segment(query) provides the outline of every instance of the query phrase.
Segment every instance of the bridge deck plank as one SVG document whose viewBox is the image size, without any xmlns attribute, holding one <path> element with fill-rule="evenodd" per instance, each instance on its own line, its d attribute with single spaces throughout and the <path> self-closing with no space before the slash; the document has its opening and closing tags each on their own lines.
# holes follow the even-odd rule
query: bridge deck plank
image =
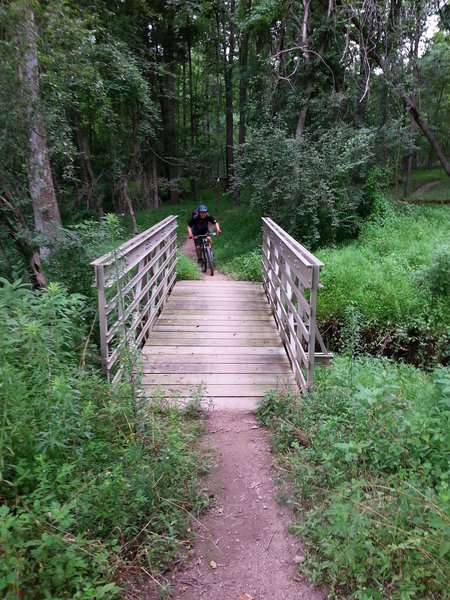
<svg viewBox="0 0 450 600">
<path fill-rule="evenodd" d="M 270 389 L 285 388 L 297 389 L 292 370 L 261 284 L 246 282 L 214 281 L 211 277 L 201 281 L 185 281 L 177 283 L 151 333 L 142 353 L 143 365 L 142 383 L 148 396 L 157 392 L 167 396 L 188 397 L 201 385 L 203 397 L 221 400 L 222 407 L 229 402 L 238 403 L 242 400 L 243 406 L 261 397 Z"/>
</svg>

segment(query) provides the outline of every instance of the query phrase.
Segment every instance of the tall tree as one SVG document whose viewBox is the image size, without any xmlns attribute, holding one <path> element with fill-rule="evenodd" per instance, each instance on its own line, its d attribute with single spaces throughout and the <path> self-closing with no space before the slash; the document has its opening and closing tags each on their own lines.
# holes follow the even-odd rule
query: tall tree
<svg viewBox="0 0 450 600">
<path fill-rule="evenodd" d="M 23 12 L 25 31 L 24 39 L 25 43 L 23 65 L 20 69 L 20 74 L 23 84 L 23 93 L 27 99 L 26 103 L 29 132 L 29 143 L 27 159 L 28 168 L 29 190 L 32 202 L 36 231 L 49 241 L 57 239 L 58 235 L 58 230 L 62 225 L 59 209 L 54 188 L 47 147 L 45 125 L 40 110 L 39 79 L 37 32 L 34 9 L 31 4 L 25 3 Z M 44 240 L 39 252 L 44 259 L 49 257 L 50 251 Z"/>
<path fill-rule="evenodd" d="M 233 76 L 235 45 L 235 27 L 234 23 L 235 15 L 235 0 L 230 0 L 229 8 L 225 5 L 222 12 L 223 18 L 223 48 L 224 70 L 225 96 L 226 137 L 226 189 L 230 191 L 234 173 L 234 134 L 233 111 Z"/>
</svg>

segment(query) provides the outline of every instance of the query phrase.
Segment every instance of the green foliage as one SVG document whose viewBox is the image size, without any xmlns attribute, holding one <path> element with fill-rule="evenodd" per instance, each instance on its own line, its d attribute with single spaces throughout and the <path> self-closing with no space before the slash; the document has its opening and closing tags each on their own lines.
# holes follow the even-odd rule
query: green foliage
<svg viewBox="0 0 450 600">
<path fill-rule="evenodd" d="M 448 300 L 450 297 L 450 250 L 447 246 L 437 252 L 437 254 L 433 256 L 431 264 L 426 271 L 426 279 L 433 296 L 441 296 Z"/>
<path fill-rule="evenodd" d="M 223 271 L 234 279 L 252 281 L 262 281 L 262 273 L 261 250 L 255 250 L 241 255 L 234 258 L 223 266 Z"/>
<path fill-rule="evenodd" d="M 59 238 L 52 246 L 52 252 L 51 259 L 45 266 L 47 276 L 52 280 L 57 280 L 63 284 L 69 293 L 82 293 L 85 297 L 95 296 L 95 291 L 92 287 L 94 272 L 90 263 L 97 258 L 111 250 L 111 240 L 108 230 L 94 221 L 87 220 L 61 230 Z"/>
<path fill-rule="evenodd" d="M 339 248 L 331 248 L 319 251 L 316 255 L 325 263 L 320 276 L 324 287 L 320 292 L 318 307 L 318 318 L 320 327 L 330 323 L 344 324 L 346 307 L 352 302 L 361 315 L 360 324 L 361 335 L 365 338 L 366 349 L 372 352 L 388 351 L 418 362 L 425 362 L 445 360 L 445 341 L 450 314 L 449 296 L 445 293 L 447 260 L 444 252 L 441 258 L 434 258 L 445 246 L 447 235 L 448 209 L 444 207 L 408 207 L 403 213 L 386 221 L 383 226 L 367 225 L 358 240 Z M 443 286 L 443 294 L 436 295 L 432 285 Z"/>
<path fill-rule="evenodd" d="M 381 225 L 386 221 L 394 217 L 394 211 L 391 198 L 389 192 L 389 188 L 392 176 L 391 168 L 383 168 L 378 166 L 372 168 L 369 172 L 366 183 L 364 193 L 365 197 L 364 208 L 365 216 L 370 216 L 370 222 Z"/>
<path fill-rule="evenodd" d="M 177 280 L 195 280 L 202 279 L 198 268 L 196 264 L 192 261 L 180 253 L 177 253 Z"/>
<path fill-rule="evenodd" d="M 248 188 L 253 208 L 272 218 L 290 233 L 312 247 L 318 244 L 355 235 L 359 227 L 358 210 L 363 200 L 362 190 L 354 182 L 357 176 L 361 176 L 367 168 L 372 155 L 373 135 L 371 130 L 354 130 L 342 122 L 329 129 L 319 129 L 312 135 L 305 134 L 298 140 L 291 139 L 280 129 L 266 126 L 249 135 L 245 148 L 244 158 L 236 167 L 236 186 Z"/>
<path fill-rule="evenodd" d="M 292 531 L 301 535 L 309 547 L 306 561 L 302 568 L 312 581 L 327 583 L 336 597 L 341 597 L 344 589 L 351 598 L 448 598 L 448 574 L 450 566 L 449 517 L 450 502 L 448 453 L 450 449 L 449 426 L 450 370 L 442 367 L 429 376 L 408 366 L 397 366 L 383 359 L 360 359 L 353 364 L 353 383 L 349 383 L 349 364 L 346 358 L 336 358 L 333 367 L 317 371 L 315 393 L 299 396 L 276 392 L 270 393 L 259 403 L 258 416 L 261 423 L 269 428 L 272 440 L 279 453 L 279 460 L 294 486 L 292 504 L 302 508 L 302 518 L 292 526 Z"/>
<path fill-rule="evenodd" d="M 167 404 L 162 399 L 137 397 L 127 382 L 113 389 L 98 373 L 79 369 L 80 355 L 85 342 L 84 303 L 81 295 L 69 295 L 57 284 L 50 284 L 44 292 L 33 292 L 18 281 L 13 283 L 2 280 L 0 287 L 0 414 L 0 493 L 3 505 L 0 511 L 0 586 L 2 597 L 113 598 L 120 589 L 114 583 L 116 570 L 126 561 L 149 566 L 156 575 L 177 551 L 186 533 L 186 514 L 204 504 L 196 489 L 196 474 L 201 462 L 192 447 L 199 430 L 198 411 L 187 409 L 185 414 L 175 403 Z"/>
</svg>

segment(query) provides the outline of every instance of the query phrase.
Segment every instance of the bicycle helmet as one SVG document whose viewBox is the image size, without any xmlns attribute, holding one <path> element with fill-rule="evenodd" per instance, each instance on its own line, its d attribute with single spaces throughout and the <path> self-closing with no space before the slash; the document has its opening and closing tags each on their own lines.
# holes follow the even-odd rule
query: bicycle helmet
<svg viewBox="0 0 450 600">
<path fill-rule="evenodd" d="M 208 210 L 206 205 L 202 204 L 201 204 L 198 209 L 199 212 L 207 212 Z"/>
</svg>

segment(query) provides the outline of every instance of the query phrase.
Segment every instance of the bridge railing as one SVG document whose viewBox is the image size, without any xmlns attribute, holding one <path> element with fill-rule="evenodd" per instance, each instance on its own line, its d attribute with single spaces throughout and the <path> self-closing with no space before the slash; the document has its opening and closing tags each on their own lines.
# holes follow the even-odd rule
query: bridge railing
<svg viewBox="0 0 450 600">
<path fill-rule="evenodd" d="M 320 269 L 324 264 L 269 218 L 263 218 L 263 242 L 262 246 L 263 284 L 298 384 L 304 389 L 312 390 L 315 361 L 327 364 L 332 356 L 326 349 L 316 325 L 316 310 L 317 292 L 320 286 Z M 316 343 L 321 350 L 316 353 Z"/>
<path fill-rule="evenodd" d="M 92 262 L 95 270 L 95 286 L 98 291 L 99 321 L 102 365 L 109 381 L 116 383 L 122 374 L 124 366 L 124 357 L 139 351 L 158 316 L 175 282 L 176 276 L 176 238 L 177 216 L 169 216 L 155 226 L 136 236 L 113 251 Z"/>
</svg>

